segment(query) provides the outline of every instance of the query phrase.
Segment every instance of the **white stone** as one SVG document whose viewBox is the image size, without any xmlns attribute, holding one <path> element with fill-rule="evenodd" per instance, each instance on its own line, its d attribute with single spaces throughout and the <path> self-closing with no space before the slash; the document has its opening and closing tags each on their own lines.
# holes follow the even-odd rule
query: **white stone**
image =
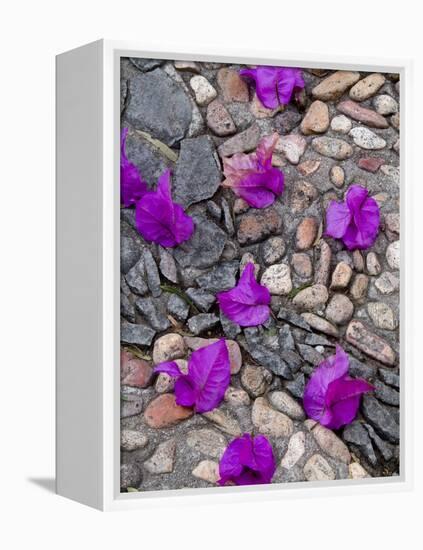
<svg viewBox="0 0 423 550">
<path fill-rule="evenodd" d="M 218 481 L 219 477 L 219 466 L 216 462 L 209 460 L 203 460 L 192 470 L 192 474 L 196 477 L 203 480 L 208 482 L 214 484 Z"/>
<path fill-rule="evenodd" d="M 286 295 L 290 293 L 292 289 L 291 271 L 289 265 L 282 263 L 273 265 L 267 268 L 263 274 L 261 280 L 261 284 L 268 288 L 269 292 L 273 295 Z"/>
<path fill-rule="evenodd" d="M 383 294 L 390 294 L 398 290 L 400 285 L 399 279 L 393 274 L 389 272 L 385 272 L 376 280 L 375 285 L 379 292 Z"/>
<path fill-rule="evenodd" d="M 190 80 L 190 85 L 193 90 L 195 94 L 196 101 L 199 105 L 204 106 L 211 102 L 211 101 L 217 97 L 217 92 L 213 86 L 209 82 L 206 78 L 200 75 L 194 75 Z"/>
<path fill-rule="evenodd" d="M 300 158 L 304 152 L 307 145 L 306 140 L 301 136 L 294 134 L 289 134 L 291 135 L 281 136 L 276 145 L 275 150 L 284 154 L 287 160 L 292 164 L 298 164 Z"/>
<path fill-rule="evenodd" d="M 121 448 L 126 451 L 132 451 L 141 448 L 145 447 L 149 441 L 148 437 L 144 434 L 136 430 L 126 429 L 121 430 Z"/>
<path fill-rule="evenodd" d="M 304 467 L 303 471 L 307 481 L 316 481 L 335 480 L 335 473 L 325 458 L 319 454 L 315 454 L 307 461 Z"/>
<path fill-rule="evenodd" d="M 370 302 L 367 306 L 368 313 L 373 322 L 376 327 L 387 330 L 393 330 L 397 327 L 397 322 L 393 311 L 390 306 L 384 303 L 380 302 Z"/>
<path fill-rule="evenodd" d="M 336 132 L 344 134 L 346 134 L 350 131 L 352 127 L 352 123 L 351 121 L 347 116 L 343 115 L 338 115 L 333 118 L 331 122 L 331 129 Z"/>
<path fill-rule="evenodd" d="M 220 458 L 225 450 L 227 444 L 226 440 L 222 435 L 211 429 L 204 428 L 204 429 L 193 430 L 188 433 L 186 441 L 189 447 L 207 456 L 214 458 Z"/>
<path fill-rule="evenodd" d="M 396 100 L 390 96 L 386 94 L 376 96 L 373 100 L 373 104 L 377 112 L 382 115 L 388 115 L 393 114 L 398 112 L 398 105 Z"/>
<path fill-rule="evenodd" d="M 369 473 L 358 463 L 356 462 L 352 462 L 349 466 L 349 477 L 352 479 L 361 479 L 371 477 Z"/>
<path fill-rule="evenodd" d="M 388 263 L 391 268 L 391 269 L 398 270 L 400 267 L 400 242 L 398 239 L 397 241 L 390 243 L 387 248 L 386 252 L 386 256 Z"/>
<path fill-rule="evenodd" d="M 367 128 L 363 127 L 355 127 L 348 133 L 352 137 L 355 144 L 360 147 L 367 150 L 378 150 L 383 149 L 386 145 L 386 141 L 373 132 Z"/>
<path fill-rule="evenodd" d="M 303 455 L 305 451 L 305 432 L 296 432 L 291 438 L 289 442 L 287 451 L 281 461 L 281 467 L 287 469 L 291 469 L 298 461 Z"/>
</svg>

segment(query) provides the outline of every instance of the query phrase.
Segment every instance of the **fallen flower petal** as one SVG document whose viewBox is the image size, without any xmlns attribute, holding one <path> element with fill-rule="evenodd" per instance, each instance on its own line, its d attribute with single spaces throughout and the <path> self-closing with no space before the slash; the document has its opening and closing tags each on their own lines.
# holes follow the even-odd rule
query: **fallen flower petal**
<svg viewBox="0 0 423 550">
<path fill-rule="evenodd" d="M 174 247 L 190 238 L 194 230 L 194 223 L 191 217 L 186 214 L 181 206 L 172 201 L 170 186 L 170 171 L 166 170 L 159 178 L 156 191 L 148 191 L 136 204 L 136 223 L 139 233 L 148 241 L 152 241 L 165 247 Z"/>
<path fill-rule="evenodd" d="M 277 133 L 272 134 L 263 138 L 258 145 L 256 152 L 249 154 L 238 153 L 229 158 L 223 158 L 224 174 L 227 178 L 222 182 L 222 186 L 232 188 L 236 195 L 242 198 L 251 206 L 257 208 L 264 208 L 271 205 L 275 200 L 277 196 L 281 195 L 284 189 L 284 175 L 282 171 L 272 166 L 272 157 L 273 151 L 279 137 Z"/>
<path fill-rule="evenodd" d="M 229 444 L 221 458 L 219 464 L 219 470 L 220 478 L 217 482 L 221 485 L 229 484 L 242 485 L 264 484 L 270 483 L 276 469 L 276 465 L 272 447 L 266 436 L 258 435 L 253 438 L 251 435 L 246 433 L 241 437 L 236 438 Z"/>
<path fill-rule="evenodd" d="M 244 269 L 237 286 L 230 290 L 218 293 L 217 296 L 220 308 L 226 317 L 241 326 L 254 326 L 262 324 L 266 322 L 270 315 L 270 293 L 267 288 L 256 281 L 254 275 L 254 264 L 250 261 Z"/>
<path fill-rule="evenodd" d="M 142 179 L 136 166 L 127 159 L 125 150 L 126 144 L 126 140 L 128 132 L 128 128 L 123 128 L 121 132 L 121 146 L 120 169 L 121 202 L 125 208 L 135 205 L 138 200 L 148 191 L 147 184 Z"/>
<path fill-rule="evenodd" d="M 270 109 L 274 109 L 281 105 L 287 105 L 291 99 L 292 95 L 300 91 L 305 86 L 300 69 L 268 66 L 259 66 L 254 69 L 242 69 L 239 74 L 246 79 L 255 83 L 257 95 L 263 105 Z"/>
<path fill-rule="evenodd" d="M 175 362 L 167 362 L 156 365 L 153 372 L 163 372 L 176 378 L 175 388 L 176 404 L 188 407 L 193 406 L 196 412 L 201 413 L 209 411 L 217 407 L 222 400 L 230 382 L 230 365 L 228 349 L 224 338 L 218 341 L 195 351 L 191 354 L 188 363 L 188 374 L 183 374 Z"/>
<path fill-rule="evenodd" d="M 380 213 L 379 208 L 376 202 L 373 198 L 368 196 L 368 190 L 358 185 L 354 185 L 349 188 L 344 202 L 331 201 L 326 212 L 326 229 L 325 234 L 334 238 L 338 238 L 342 239 L 345 245 L 349 250 L 370 248 L 373 245 L 377 237 L 380 221 Z"/>
<path fill-rule="evenodd" d="M 335 354 L 324 361 L 316 368 L 304 390 L 303 404 L 308 417 L 331 429 L 337 429 L 353 421 L 357 412 L 362 394 L 374 390 L 373 386 L 364 380 L 358 379 L 353 379 L 348 376 L 349 362 L 348 356 L 341 347 L 337 345 Z"/>
</svg>

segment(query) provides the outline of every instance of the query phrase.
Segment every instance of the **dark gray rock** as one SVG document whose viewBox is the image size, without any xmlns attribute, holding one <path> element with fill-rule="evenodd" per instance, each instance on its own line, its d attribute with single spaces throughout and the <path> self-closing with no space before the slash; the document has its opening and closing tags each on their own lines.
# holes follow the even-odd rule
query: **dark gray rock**
<svg viewBox="0 0 423 550">
<path fill-rule="evenodd" d="M 235 232 L 235 229 L 233 219 L 231 213 L 230 208 L 226 200 L 227 199 L 222 198 L 221 203 L 223 214 L 224 219 L 223 219 L 226 231 L 229 236 L 233 236 Z"/>
<path fill-rule="evenodd" d="M 276 131 L 281 134 L 288 134 L 301 122 L 302 116 L 298 111 L 291 107 L 287 107 L 283 113 L 277 115 L 274 119 L 274 126 Z"/>
<path fill-rule="evenodd" d="M 135 302 L 136 308 L 140 314 L 144 317 L 149 324 L 155 331 L 160 332 L 165 331 L 170 325 L 170 323 L 162 309 L 162 302 L 156 299 L 148 297 L 146 298 L 140 298 Z"/>
<path fill-rule="evenodd" d="M 142 257 L 129 271 L 126 275 L 126 281 L 132 291 L 139 295 L 145 295 L 148 291 L 148 286 L 146 280 L 146 274 L 145 270 L 144 261 Z"/>
<path fill-rule="evenodd" d="M 143 401 L 142 396 L 142 392 L 139 388 L 128 386 L 121 386 L 121 418 L 125 418 L 139 414 L 142 412 Z"/>
<path fill-rule="evenodd" d="M 120 312 L 122 316 L 123 317 L 128 321 L 131 323 L 135 323 L 135 309 L 133 304 L 125 294 L 121 292 L 120 297 Z"/>
<path fill-rule="evenodd" d="M 179 296 L 175 294 L 170 294 L 167 304 L 167 310 L 170 315 L 180 321 L 184 321 L 187 319 L 189 312 L 189 305 L 184 299 Z"/>
<path fill-rule="evenodd" d="M 158 67 L 163 64 L 165 60 L 154 59 L 142 58 L 137 58 L 131 57 L 129 59 L 134 66 L 140 70 L 144 72 L 146 72 Z"/>
<path fill-rule="evenodd" d="M 149 346 L 151 343 L 155 334 L 155 330 L 153 330 L 149 327 L 143 324 L 121 323 L 121 342 L 128 344 L 134 344 L 142 346 Z"/>
<path fill-rule="evenodd" d="M 160 260 L 159 267 L 162 274 L 169 280 L 174 283 L 178 282 L 177 268 L 172 254 L 166 249 L 160 246 L 159 247 L 159 252 Z"/>
<path fill-rule="evenodd" d="M 400 403 L 400 395 L 398 391 L 393 388 L 389 387 L 379 380 L 374 381 L 375 390 L 375 394 L 376 398 L 385 403 L 389 405 L 396 406 L 398 407 Z"/>
<path fill-rule="evenodd" d="M 297 352 L 292 350 L 284 350 L 286 351 L 281 351 L 281 356 L 283 360 L 287 363 L 292 373 L 296 372 L 300 369 L 303 364 L 303 360 Z"/>
<path fill-rule="evenodd" d="M 210 200 L 208 201 L 207 202 L 207 209 L 210 214 L 216 221 L 220 221 L 222 214 L 222 210 L 214 201 Z"/>
<path fill-rule="evenodd" d="M 222 253 L 227 237 L 223 230 L 216 225 L 201 214 L 194 214 L 193 217 L 195 225 L 195 230 L 191 238 L 174 249 L 174 257 L 178 264 L 184 268 L 207 268 L 217 263 Z"/>
<path fill-rule="evenodd" d="M 200 334 L 215 327 L 219 323 L 219 319 L 214 314 L 210 314 L 202 313 L 204 314 L 199 314 L 190 318 L 188 322 L 188 326 L 190 331 L 195 335 Z"/>
<path fill-rule="evenodd" d="M 161 152 L 160 150 L 138 133 L 132 131 L 128 133 L 126 144 L 126 154 L 128 158 L 138 169 L 142 178 L 148 185 L 151 188 L 156 185 L 158 179 L 165 170 L 174 166 L 172 161 Z"/>
<path fill-rule="evenodd" d="M 302 316 L 298 315 L 296 312 L 289 310 L 285 308 L 280 308 L 277 315 L 278 319 L 281 319 L 287 322 L 304 330 L 311 332 L 311 329 L 308 323 L 304 320 Z"/>
<path fill-rule="evenodd" d="M 148 133 L 153 137 L 171 146 L 184 138 L 189 128 L 192 117 L 192 111 L 190 99 L 184 90 L 159 67 L 150 72 L 138 74 L 130 78 L 128 89 L 129 98 L 125 112 L 125 117 L 132 126 Z"/>
<path fill-rule="evenodd" d="M 272 372 L 277 375 L 288 380 L 292 380 L 292 374 L 290 369 L 286 362 L 282 358 L 279 353 L 276 352 L 263 345 L 263 340 L 260 332 L 254 327 L 244 329 L 244 333 L 247 346 L 247 350 L 255 361 L 261 365 L 267 368 Z"/>
<path fill-rule="evenodd" d="M 279 331 L 279 336 L 278 340 L 281 351 L 295 351 L 295 344 L 291 329 L 290 329 L 289 325 L 285 324 Z"/>
<path fill-rule="evenodd" d="M 179 157 L 176 164 L 173 191 L 174 200 L 184 206 L 185 208 L 193 204 L 212 197 L 217 190 L 221 181 L 221 170 L 216 161 L 214 145 L 208 136 L 203 135 L 195 138 L 186 139 L 181 142 L 181 147 Z"/>
<path fill-rule="evenodd" d="M 305 361 L 316 367 L 318 365 L 324 360 L 324 356 L 320 353 L 313 347 L 305 344 L 298 344 L 297 347 L 299 352 Z"/>
<path fill-rule="evenodd" d="M 137 243 L 130 237 L 122 235 L 120 241 L 120 268 L 122 273 L 126 274 L 138 261 L 140 257 L 140 250 L 137 245 Z"/>
<path fill-rule="evenodd" d="M 196 280 L 198 286 L 207 291 L 214 293 L 231 289 L 236 285 L 236 279 L 235 277 L 239 268 L 239 261 L 233 261 L 231 262 L 225 262 L 216 266 L 210 272 L 200 276 Z"/>
<path fill-rule="evenodd" d="M 292 381 L 288 382 L 285 384 L 285 388 L 295 397 L 299 399 L 302 399 L 303 397 L 305 385 L 305 377 L 303 373 L 299 373 Z"/>
<path fill-rule="evenodd" d="M 382 437 L 393 443 L 398 444 L 399 442 L 399 425 L 396 421 L 393 415 L 388 408 L 380 403 L 376 398 L 367 394 L 363 396 L 362 403 L 362 411 L 365 418 Z"/>
<path fill-rule="evenodd" d="M 126 463 L 121 465 L 120 470 L 120 485 L 121 489 L 127 489 L 128 487 L 137 488 L 140 484 L 142 480 L 142 474 L 140 469 L 135 463 L 131 462 L 132 463 Z"/>
<path fill-rule="evenodd" d="M 365 364 L 357 359 L 351 355 L 349 355 L 350 363 L 349 373 L 352 377 L 357 378 L 363 378 L 367 380 L 373 380 L 376 375 L 376 370 L 371 366 Z"/>
<path fill-rule="evenodd" d="M 224 334 L 227 338 L 231 339 L 235 339 L 241 332 L 241 327 L 237 324 L 228 319 L 220 310 L 220 320 Z"/>
<path fill-rule="evenodd" d="M 160 287 L 160 277 L 157 265 L 152 254 L 148 248 L 143 251 L 143 257 L 148 287 L 151 293 L 155 297 L 159 297 L 162 291 Z"/>
<path fill-rule="evenodd" d="M 313 346 L 318 346 L 333 347 L 336 345 L 335 344 L 331 342 L 326 338 L 323 336 L 312 333 L 313 334 L 308 334 L 305 339 L 305 344 Z"/>
<path fill-rule="evenodd" d="M 212 306 L 216 299 L 214 295 L 207 291 L 202 289 L 192 288 L 188 288 L 186 291 L 187 296 L 189 297 L 197 308 L 198 309 L 203 312 L 208 312 L 211 306 Z"/>
<path fill-rule="evenodd" d="M 286 244 L 283 238 L 279 236 L 275 236 L 277 237 L 272 237 L 260 244 L 260 253 L 262 257 L 265 264 L 270 265 L 277 263 L 282 259 L 285 254 L 286 248 Z"/>
<path fill-rule="evenodd" d="M 370 437 L 373 441 L 375 445 L 383 457 L 385 461 L 389 461 L 394 456 L 393 447 L 388 443 L 382 440 L 371 426 L 367 424 L 364 424 L 368 432 Z"/>
<path fill-rule="evenodd" d="M 400 378 L 398 374 L 394 372 L 390 369 L 379 368 L 379 375 L 384 383 L 396 388 L 399 389 L 400 385 Z"/>
<path fill-rule="evenodd" d="M 358 421 L 354 421 L 354 422 L 345 427 L 343 431 L 343 438 L 345 442 L 350 443 L 356 446 L 362 455 L 373 465 L 377 465 L 377 458 L 374 451 L 368 432 L 365 428 L 362 423 Z"/>
</svg>

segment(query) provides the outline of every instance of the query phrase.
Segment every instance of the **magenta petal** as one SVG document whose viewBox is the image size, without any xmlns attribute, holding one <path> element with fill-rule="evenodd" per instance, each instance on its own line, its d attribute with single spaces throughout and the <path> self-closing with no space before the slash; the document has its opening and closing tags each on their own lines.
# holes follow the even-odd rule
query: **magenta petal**
<svg viewBox="0 0 423 550">
<path fill-rule="evenodd" d="M 270 483 L 275 471 L 276 466 L 272 448 L 269 442 L 265 436 L 259 435 L 253 438 L 250 434 L 244 434 L 243 436 L 235 439 L 229 444 L 222 457 L 219 463 L 219 470 L 220 478 L 218 482 L 220 485 L 224 485 L 228 482 L 238 485 L 248 485 L 255 484 Z"/>
<path fill-rule="evenodd" d="M 176 403 L 181 406 L 190 407 L 194 406 L 196 402 L 197 392 L 194 383 L 189 375 L 182 375 L 176 380 L 175 385 L 175 391 Z"/>
<path fill-rule="evenodd" d="M 179 368 L 179 367 L 176 362 L 172 361 L 173 362 L 163 362 L 155 366 L 153 370 L 157 373 L 161 373 L 160 372 L 168 374 L 170 376 L 174 377 L 178 377 L 182 375 L 182 373 Z"/>
<path fill-rule="evenodd" d="M 344 203 L 337 202 L 332 200 L 327 209 L 326 214 L 326 234 L 334 238 L 342 238 L 350 223 L 351 219 L 351 214 L 348 206 Z"/>
<path fill-rule="evenodd" d="M 121 148 L 120 171 L 121 201 L 125 208 L 135 205 L 138 200 L 147 192 L 147 185 L 142 179 L 136 166 L 127 159 L 125 149 L 128 130 L 127 128 L 123 128 L 121 132 Z"/>
<path fill-rule="evenodd" d="M 166 247 L 174 247 L 190 238 L 194 230 L 194 224 L 192 218 L 186 214 L 181 206 L 172 202 L 170 187 L 170 171 L 166 171 L 161 176 L 158 181 L 157 191 L 146 193 L 136 205 L 136 222 L 139 233 L 148 241 L 152 241 Z"/>
<path fill-rule="evenodd" d="M 188 366 L 188 378 L 192 386 L 196 390 L 195 401 L 195 410 L 200 413 L 209 411 L 217 407 L 222 400 L 226 390 L 230 382 L 230 364 L 228 350 L 224 339 L 220 339 L 219 341 L 207 346 L 194 351 L 191 355 Z"/>
<path fill-rule="evenodd" d="M 245 267 L 237 286 L 230 290 L 225 292 L 221 292 L 217 294 L 219 305 L 224 314 L 232 321 L 242 326 L 254 326 L 265 323 L 270 315 L 269 302 L 270 304 L 270 294 L 267 288 L 256 282 L 254 275 L 254 265 L 251 261 Z"/>
</svg>

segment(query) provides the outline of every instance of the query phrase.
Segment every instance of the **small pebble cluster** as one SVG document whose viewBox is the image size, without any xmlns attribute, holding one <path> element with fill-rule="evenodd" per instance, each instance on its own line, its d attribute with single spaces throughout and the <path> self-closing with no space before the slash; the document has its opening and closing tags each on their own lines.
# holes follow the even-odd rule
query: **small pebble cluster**
<svg viewBox="0 0 423 550">
<path fill-rule="evenodd" d="M 121 489 L 141 491 L 215 486 L 219 477 L 218 462 L 229 441 L 245 432 L 266 434 L 273 447 L 278 465 L 272 483 L 391 476 L 399 474 L 399 116 L 399 75 L 302 69 L 306 86 L 298 101 L 271 111 L 263 107 L 252 89 L 238 76 L 240 65 L 130 58 L 121 62 L 121 99 L 122 125 L 129 128 L 126 146 L 127 158 L 136 165 L 151 188 L 165 169 L 172 169 L 172 196 L 194 220 L 196 229 L 191 239 L 170 250 L 144 241 L 136 229 L 134 210 L 121 208 Z M 303 389 L 315 366 L 332 353 L 338 342 L 350 356 L 350 375 L 368 380 L 376 389 L 363 397 L 357 420 L 336 433 L 306 418 L 302 404 Z M 231 384 L 220 407 L 200 415 L 176 404 L 173 392 L 174 380 L 164 373 L 153 374 L 153 365 L 174 359 L 184 373 L 190 352 L 225 336 L 230 350 Z M 254 150 L 262 137 L 273 132 L 280 134 L 272 162 L 285 173 L 285 191 L 271 207 L 255 210 L 222 186 L 222 157 Z M 381 209 L 381 227 L 375 244 L 369 250 L 349 252 L 341 242 L 324 236 L 326 207 L 331 200 L 341 200 L 352 183 L 366 187 Z M 270 290 L 272 316 L 264 326 L 243 329 L 223 316 L 216 302 L 216 293 L 234 287 L 244 266 L 251 261 L 255 264 L 257 280 Z"/>
</svg>

